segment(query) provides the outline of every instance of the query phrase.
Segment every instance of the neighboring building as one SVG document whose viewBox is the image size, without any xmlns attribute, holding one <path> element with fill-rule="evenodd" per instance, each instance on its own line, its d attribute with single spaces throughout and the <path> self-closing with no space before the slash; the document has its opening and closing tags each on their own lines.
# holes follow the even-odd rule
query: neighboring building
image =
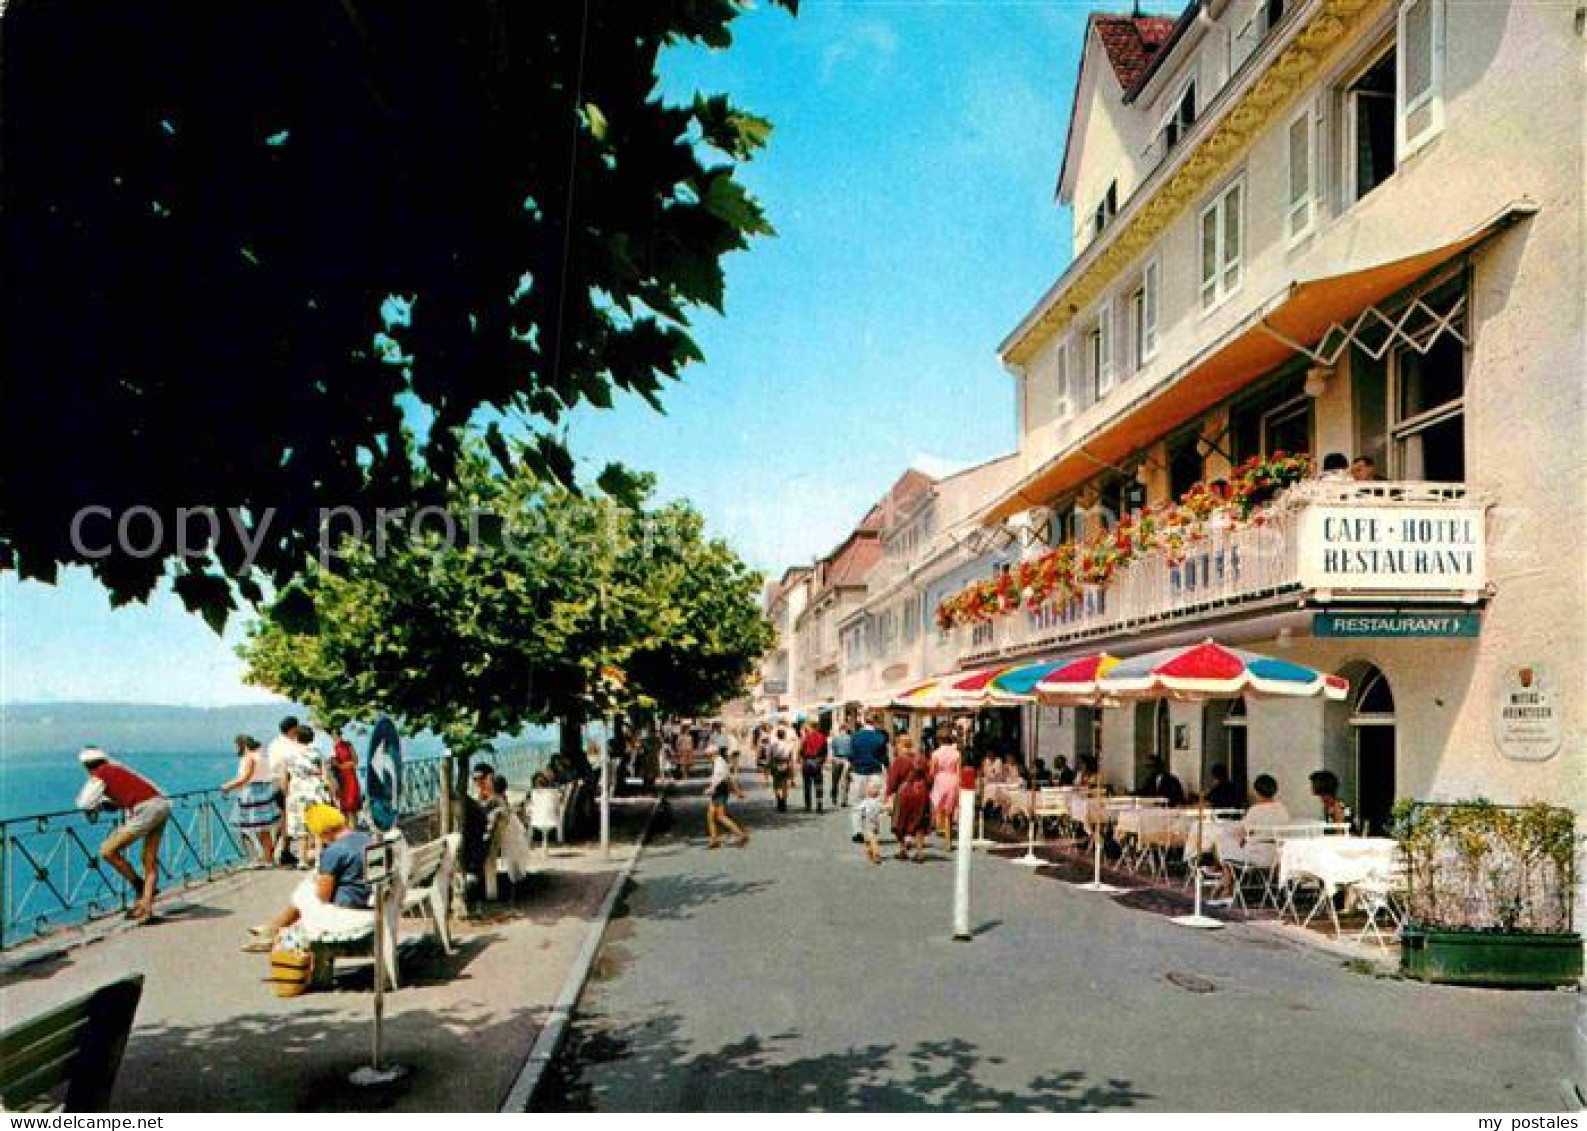
<svg viewBox="0 0 1587 1131">
<path fill-rule="evenodd" d="M 1009 538 L 986 533 L 974 520 L 989 498 L 1011 487 L 1021 468 L 1018 459 L 1011 454 L 932 481 L 904 504 L 891 509 L 880 530 L 884 556 L 869 577 L 865 601 L 851 611 L 839 628 L 845 642 L 841 700 L 859 707 L 883 707 L 909 688 L 956 665 L 951 635 L 937 630 L 933 615 L 940 598 L 1018 557 L 1018 546 Z"/>
<path fill-rule="evenodd" d="M 840 627 L 865 600 L 868 579 L 883 556 L 882 533 L 896 513 L 913 508 L 916 498 L 931 486 L 932 478 L 912 469 L 905 472 L 835 549 L 815 563 L 810 579 L 808 603 L 794 624 L 798 665 L 796 680 L 799 690 L 798 709 L 809 716 L 836 712 L 845 701 L 842 692 L 845 649 L 854 649 L 855 643 L 840 634 Z"/>
<path fill-rule="evenodd" d="M 812 571 L 809 567 L 795 566 L 785 571 L 781 578 L 768 582 L 765 598 L 766 616 L 775 634 L 774 644 L 762 660 L 759 672 L 760 677 L 752 697 L 754 713 L 760 717 L 786 712 L 799 702 L 795 676 L 798 666 L 796 623 L 805 606 Z"/>
<path fill-rule="evenodd" d="M 1584 800 L 1582 671 L 1587 670 L 1584 447 L 1583 31 L 1574 5 L 1440 0 L 1204 0 L 1176 22 L 1095 15 L 1089 24 L 1058 194 L 1074 210 L 1073 262 L 999 348 L 1017 383 L 1021 438 L 1018 481 L 989 499 L 982 520 L 1069 540 L 1277 450 L 1373 457 L 1380 482 L 1305 482 L 1278 501 L 1265 526 L 1218 531 L 1183 554 L 1147 553 L 1077 598 L 955 629 L 956 664 L 963 667 L 1108 649 L 1122 655 L 1212 637 L 1348 676 L 1348 702 L 1161 703 L 1098 711 L 1040 711 L 1041 754 L 1099 752 L 1108 782 L 1133 788 L 1148 754 L 1161 753 L 1190 789 L 1202 785 L 1212 762 L 1227 762 L 1241 781 L 1272 772 L 1293 812 L 1310 814 L 1306 775 L 1321 766 L 1338 772 L 1347 804 L 1377 828 L 1400 797 Z"/>
</svg>

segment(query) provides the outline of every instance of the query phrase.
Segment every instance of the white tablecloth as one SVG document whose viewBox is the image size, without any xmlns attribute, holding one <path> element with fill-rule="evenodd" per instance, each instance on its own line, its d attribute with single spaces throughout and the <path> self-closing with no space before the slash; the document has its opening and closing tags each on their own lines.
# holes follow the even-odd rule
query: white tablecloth
<svg viewBox="0 0 1587 1131">
<path fill-rule="evenodd" d="M 1200 838 L 1203 853 L 1213 853 L 1220 859 L 1240 847 L 1243 827 L 1239 821 L 1216 818 L 1210 814 L 1204 814 L 1201 819 Z M 1198 833 L 1197 828 L 1198 821 L 1196 810 L 1186 810 L 1178 813 L 1178 834 L 1182 841 L 1187 859 L 1195 854 Z"/>
<path fill-rule="evenodd" d="M 1377 837 L 1322 836 L 1285 840 L 1279 854 L 1279 880 L 1283 884 L 1300 875 L 1314 877 L 1322 882 L 1325 896 L 1331 898 L 1336 890 L 1375 876 L 1387 877 L 1392 874 L 1398 844 L 1393 839 Z"/>
</svg>

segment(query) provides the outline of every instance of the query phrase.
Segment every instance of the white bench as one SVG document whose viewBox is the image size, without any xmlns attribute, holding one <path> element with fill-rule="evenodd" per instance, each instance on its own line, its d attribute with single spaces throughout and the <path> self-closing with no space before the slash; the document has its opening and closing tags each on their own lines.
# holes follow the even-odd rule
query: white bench
<svg viewBox="0 0 1587 1131">
<path fill-rule="evenodd" d="M 394 901 L 399 914 L 392 916 L 391 931 L 392 946 L 386 955 L 386 981 L 392 989 L 398 988 L 398 926 L 402 916 L 421 915 L 427 918 L 444 952 L 450 955 L 454 950 L 450 929 L 452 882 L 462 838 L 460 834 L 454 833 L 400 853 L 398 872 L 392 882 Z M 313 959 L 312 986 L 318 990 L 334 986 L 334 963 L 338 957 L 369 957 L 373 950 L 375 918 L 371 911 L 367 929 L 360 934 L 310 943 Z"/>
</svg>

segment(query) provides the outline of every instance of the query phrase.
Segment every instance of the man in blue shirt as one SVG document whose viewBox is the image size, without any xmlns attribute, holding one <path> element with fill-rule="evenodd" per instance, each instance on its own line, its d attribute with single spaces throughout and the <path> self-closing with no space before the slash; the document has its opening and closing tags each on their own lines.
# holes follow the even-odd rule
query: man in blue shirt
<svg viewBox="0 0 1587 1131">
<path fill-rule="evenodd" d="M 852 747 L 852 738 L 848 724 L 841 725 L 830 743 L 830 759 L 829 800 L 836 806 L 847 806 L 850 771 L 850 758 Z"/>
<path fill-rule="evenodd" d="M 880 729 L 874 717 L 867 717 L 863 726 L 851 737 L 849 761 L 851 786 L 861 798 L 868 797 L 873 784 L 879 791 L 884 787 L 886 770 L 888 766 L 887 737 Z M 851 838 L 857 843 L 863 840 L 859 811 L 857 807 L 851 814 Z"/>
</svg>

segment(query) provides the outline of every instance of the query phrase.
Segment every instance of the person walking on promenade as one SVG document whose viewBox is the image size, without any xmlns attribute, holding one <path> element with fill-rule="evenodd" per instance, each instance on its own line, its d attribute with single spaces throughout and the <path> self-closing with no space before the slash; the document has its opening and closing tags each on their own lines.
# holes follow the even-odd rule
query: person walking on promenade
<svg viewBox="0 0 1587 1131">
<path fill-rule="evenodd" d="M 277 737 L 270 742 L 266 754 L 266 763 L 276 786 L 275 800 L 280 811 L 280 818 L 275 831 L 275 839 L 279 847 L 280 864 L 293 867 L 297 861 L 292 857 L 287 833 L 286 794 L 289 779 L 288 764 L 296 749 L 296 734 L 300 724 L 297 716 L 289 715 L 279 720 Z"/>
<path fill-rule="evenodd" d="M 885 786 L 885 776 L 888 766 L 886 735 L 879 728 L 874 717 L 868 717 L 863 725 L 852 737 L 850 747 L 851 786 L 861 798 L 867 797 L 873 784 L 880 790 Z M 863 839 L 857 811 L 851 818 L 851 839 L 857 844 Z"/>
<path fill-rule="evenodd" d="M 908 843 L 912 838 L 914 842 L 913 860 L 922 863 L 925 839 L 931 828 L 931 798 L 927 778 L 928 774 L 924 756 L 907 759 L 901 757 L 895 760 L 895 765 L 903 761 L 909 768 L 905 780 L 893 797 L 893 831 L 898 843 L 897 857 L 901 860 L 908 858 Z"/>
<path fill-rule="evenodd" d="M 691 774 L 695 750 L 693 736 L 689 728 L 685 727 L 680 732 L 676 748 L 676 756 L 678 776 L 679 780 L 686 780 Z"/>
<path fill-rule="evenodd" d="M 880 835 L 884 808 L 881 788 L 873 779 L 869 784 L 865 795 L 855 808 L 854 815 L 860 829 L 868 860 L 874 865 L 879 865 L 882 861 L 880 849 Z"/>
<path fill-rule="evenodd" d="M 787 727 L 779 726 L 767 737 L 767 764 L 778 812 L 786 812 L 788 795 L 790 790 L 795 748 Z"/>
<path fill-rule="evenodd" d="M 889 765 L 886 778 L 885 800 L 890 802 L 908 781 L 915 762 L 916 753 L 914 747 L 913 739 L 907 735 L 900 735 L 896 741 L 896 752 Z"/>
<path fill-rule="evenodd" d="M 847 807 L 851 771 L 850 760 L 852 749 L 852 738 L 849 727 L 845 724 L 839 727 L 830 744 L 830 770 L 829 801 L 836 807 Z"/>
<path fill-rule="evenodd" d="M 80 752 L 79 761 L 89 778 L 76 798 L 76 807 L 89 813 L 104 808 L 113 808 L 127 815 L 123 823 L 106 838 L 100 849 L 100 856 L 116 870 L 133 889 L 137 897 L 126 917 L 141 920 L 151 917 L 158 888 L 159 852 L 164 828 L 170 817 L 171 805 L 160 789 L 146 778 L 114 760 L 98 747 L 87 747 Z M 123 852 L 141 838 L 142 876 L 126 859 Z"/>
<path fill-rule="evenodd" d="M 814 722 L 807 722 L 800 746 L 800 758 L 805 812 L 811 811 L 812 801 L 816 812 L 823 812 L 822 783 L 823 766 L 827 756 L 827 740 L 825 735 Z"/>
<path fill-rule="evenodd" d="M 961 757 L 955 728 L 949 726 L 939 731 L 939 744 L 931 758 L 932 783 L 931 788 L 931 805 L 937 832 L 950 852 L 953 845 L 953 826 L 957 816 Z"/>
<path fill-rule="evenodd" d="M 338 808 L 347 820 L 349 827 L 354 827 L 356 816 L 362 808 L 363 800 L 358 778 L 358 764 L 356 752 L 350 742 L 336 733 L 333 746 L 333 752 L 329 769 Z"/>
<path fill-rule="evenodd" d="M 708 798 L 707 822 L 708 840 L 707 849 L 715 849 L 721 846 L 719 827 L 724 827 L 736 836 L 739 848 L 747 845 L 750 838 L 748 832 L 727 813 L 729 798 L 742 795 L 732 758 L 726 748 L 717 748 L 714 755 L 710 780 L 704 795 Z"/>
<path fill-rule="evenodd" d="M 275 855 L 275 833 L 281 818 L 281 809 L 277 796 L 277 787 L 265 752 L 257 740 L 247 735 L 238 735 L 235 740 L 239 760 L 236 775 L 220 787 L 222 795 L 235 793 L 234 820 L 246 844 L 258 850 L 260 864 L 267 866 L 273 863 Z"/>
<path fill-rule="evenodd" d="M 311 804 L 331 804 L 330 790 L 327 784 L 325 769 L 319 753 L 313 745 L 314 731 L 309 726 L 301 725 L 295 731 L 292 743 L 285 753 L 285 785 L 287 834 L 299 867 L 307 867 L 313 864 L 319 843 L 304 824 L 304 813 Z"/>
</svg>

